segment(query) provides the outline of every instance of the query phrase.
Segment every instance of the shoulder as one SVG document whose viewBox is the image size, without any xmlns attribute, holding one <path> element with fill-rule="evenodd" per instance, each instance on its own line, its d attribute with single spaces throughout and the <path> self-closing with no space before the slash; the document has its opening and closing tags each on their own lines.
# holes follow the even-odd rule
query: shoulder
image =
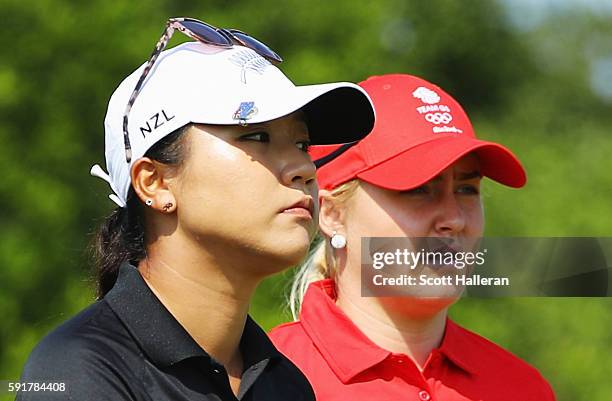
<svg viewBox="0 0 612 401">
<path fill-rule="evenodd" d="M 91 305 L 72 318 L 65 322 L 45 336 L 33 350 L 25 367 L 34 367 L 38 364 L 43 364 L 47 367 L 62 369 L 79 366 L 94 361 L 107 360 L 113 363 L 118 356 L 121 360 L 129 358 L 130 353 L 139 352 L 130 335 L 103 299 Z"/>
<path fill-rule="evenodd" d="M 46 399 L 97 399 L 102 394 L 110 394 L 117 400 L 133 399 L 128 388 L 116 384 L 128 382 L 130 375 L 136 379 L 139 374 L 139 351 L 130 336 L 104 300 L 93 304 L 49 333 L 32 351 L 25 365 L 20 380 L 24 382 L 57 382 L 66 384 L 66 398 L 61 398 L 61 394 L 40 393 L 22 394 L 16 400 L 38 400 L 37 395 Z"/>
<path fill-rule="evenodd" d="M 478 360 L 477 366 L 479 370 L 483 370 L 487 367 L 495 366 L 504 369 L 507 373 L 515 375 L 530 376 L 536 377 L 540 374 L 536 369 L 509 351 L 496 344 L 484 337 L 467 329 L 455 324 L 455 326 L 463 338 L 464 342 L 469 345 L 470 352 L 475 356 L 471 360 Z"/>
<path fill-rule="evenodd" d="M 478 375 L 494 386 L 513 388 L 517 391 L 523 391 L 527 394 L 539 396 L 541 400 L 555 400 L 554 394 L 550 385 L 537 369 L 509 351 L 481 336 L 452 322 L 470 354 L 469 360 L 470 366 L 476 370 Z"/>
</svg>

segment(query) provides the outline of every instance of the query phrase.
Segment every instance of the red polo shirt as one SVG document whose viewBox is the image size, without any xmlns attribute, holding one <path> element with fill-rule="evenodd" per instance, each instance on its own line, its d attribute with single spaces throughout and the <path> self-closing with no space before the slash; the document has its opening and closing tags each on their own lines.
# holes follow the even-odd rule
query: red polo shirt
<svg viewBox="0 0 612 401">
<path fill-rule="evenodd" d="M 556 399 L 550 386 L 537 370 L 507 351 L 480 336 L 465 329 L 447 319 L 444 338 L 439 348 L 433 350 L 421 372 L 408 356 L 401 354 L 395 354 L 379 347 L 366 337 L 335 304 L 335 287 L 332 280 L 323 280 L 311 284 L 306 293 L 302 307 L 300 321 L 283 324 L 273 329 L 270 335 L 276 347 L 298 366 L 306 375 L 313 387 L 318 401 L 346 400 L 357 401 L 385 400 L 456 401 L 476 400 L 483 401 L 545 401 Z"/>
</svg>

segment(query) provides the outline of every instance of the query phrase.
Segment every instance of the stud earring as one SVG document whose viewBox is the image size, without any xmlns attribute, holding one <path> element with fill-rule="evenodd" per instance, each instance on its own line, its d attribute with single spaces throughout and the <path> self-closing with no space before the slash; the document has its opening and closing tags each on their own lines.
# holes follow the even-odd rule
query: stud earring
<svg viewBox="0 0 612 401">
<path fill-rule="evenodd" d="M 163 206 L 163 208 L 164 212 L 168 212 L 171 207 L 172 209 L 173 203 L 169 202 L 167 203 Z"/>
<path fill-rule="evenodd" d="M 338 249 L 344 248 L 346 245 L 346 238 L 345 236 L 334 231 L 330 241 L 333 248 Z"/>
<path fill-rule="evenodd" d="M 152 199 L 146 199 L 145 204 L 150 207 L 151 205 L 152 207 L 153 201 Z"/>
</svg>

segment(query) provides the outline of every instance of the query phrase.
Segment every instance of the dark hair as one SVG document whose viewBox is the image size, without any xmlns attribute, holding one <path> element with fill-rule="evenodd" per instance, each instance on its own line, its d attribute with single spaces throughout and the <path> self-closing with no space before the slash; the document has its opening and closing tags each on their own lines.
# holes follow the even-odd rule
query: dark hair
<svg viewBox="0 0 612 401">
<path fill-rule="evenodd" d="M 128 205 L 124 208 L 118 207 L 102 222 L 97 231 L 91 247 L 94 261 L 96 281 L 96 295 L 99 300 L 112 288 L 116 281 L 120 265 L 127 261 L 136 264 L 146 256 L 144 224 L 144 216 L 142 203 L 131 186 L 126 200 Z M 145 156 L 164 164 L 180 167 L 187 152 L 184 134 L 189 126 L 187 125 L 175 131 L 161 139 L 146 152 Z"/>
</svg>

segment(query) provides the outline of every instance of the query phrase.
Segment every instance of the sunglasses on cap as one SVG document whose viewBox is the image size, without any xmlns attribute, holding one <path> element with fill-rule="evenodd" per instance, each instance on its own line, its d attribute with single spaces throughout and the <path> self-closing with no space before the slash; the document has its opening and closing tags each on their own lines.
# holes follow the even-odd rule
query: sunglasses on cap
<svg viewBox="0 0 612 401">
<path fill-rule="evenodd" d="M 262 42 L 247 34 L 235 29 L 218 28 L 204 22 L 191 18 L 171 18 L 167 21 L 165 29 L 148 60 L 144 69 L 129 99 L 123 118 L 123 130 L 126 158 L 128 164 L 131 160 L 132 152 L 128 132 L 128 117 L 131 109 L 137 97 L 141 90 L 143 84 L 158 57 L 165 48 L 170 40 L 175 30 L 178 30 L 191 38 L 206 44 L 227 48 L 237 45 L 244 46 L 251 49 L 272 62 L 277 63 L 282 62 L 282 58 L 269 47 Z"/>
</svg>

